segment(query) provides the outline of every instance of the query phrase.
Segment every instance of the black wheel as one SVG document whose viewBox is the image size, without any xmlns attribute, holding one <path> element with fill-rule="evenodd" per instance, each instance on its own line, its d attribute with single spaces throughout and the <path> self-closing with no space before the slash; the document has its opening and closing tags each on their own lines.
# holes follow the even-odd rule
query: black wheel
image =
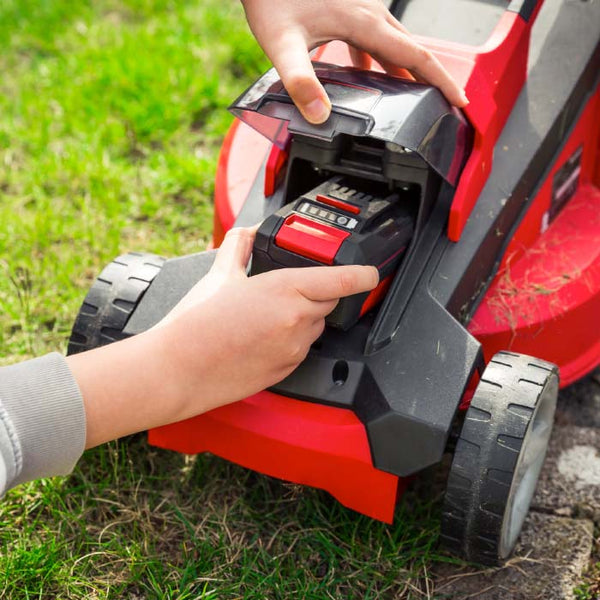
<svg viewBox="0 0 600 600">
<path fill-rule="evenodd" d="M 68 345 L 67 355 L 71 355 L 111 343 L 128 337 L 123 331 L 130 316 L 166 260 L 154 254 L 138 253 L 128 253 L 117 258 L 103 270 L 90 289 L 81 307 L 74 324 Z"/>
<path fill-rule="evenodd" d="M 531 501 L 544 459 L 552 427 L 558 392 L 558 370 L 556 365 L 531 357 L 501 351 L 493 357 L 484 372 L 466 414 L 450 470 L 442 516 L 441 538 L 443 545 L 454 553 L 470 561 L 488 565 L 501 565 L 514 549 Z"/>
</svg>

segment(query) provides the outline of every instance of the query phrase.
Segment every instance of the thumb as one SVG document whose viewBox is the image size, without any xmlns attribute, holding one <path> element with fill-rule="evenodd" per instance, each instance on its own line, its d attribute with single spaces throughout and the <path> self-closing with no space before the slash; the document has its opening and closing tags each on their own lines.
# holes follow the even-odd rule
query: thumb
<svg viewBox="0 0 600 600">
<path fill-rule="evenodd" d="M 331 111 L 331 103 L 325 90 L 315 74 L 306 43 L 302 35 L 290 33 L 279 38 L 274 45 L 265 50 L 271 59 L 288 93 L 303 116 L 309 123 L 320 124 L 327 120 Z"/>
<path fill-rule="evenodd" d="M 228 231 L 218 251 L 213 265 L 211 271 L 216 271 L 222 274 L 240 273 L 241 272 L 245 275 L 247 266 L 250 258 L 256 233 L 258 226 L 246 228 L 236 227 Z"/>
<path fill-rule="evenodd" d="M 324 267 L 323 266 L 288 269 L 282 272 L 281 276 L 286 277 L 292 286 L 305 297 L 314 301 L 328 301 L 372 290 L 377 286 L 379 278 L 378 270 L 374 266 L 354 265 Z"/>
</svg>

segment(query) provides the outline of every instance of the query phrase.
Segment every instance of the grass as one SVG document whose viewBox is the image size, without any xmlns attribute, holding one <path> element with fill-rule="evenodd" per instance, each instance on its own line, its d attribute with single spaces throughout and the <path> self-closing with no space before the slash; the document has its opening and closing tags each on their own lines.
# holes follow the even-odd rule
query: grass
<svg viewBox="0 0 600 600">
<path fill-rule="evenodd" d="M 69 597 L 78 598 L 342 598 L 421 597 L 421 593 L 409 594 L 409 589 L 422 590 L 437 534 L 437 502 L 404 504 L 397 515 L 404 523 L 393 528 L 352 513 L 321 492 L 290 486 L 239 468 L 212 457 L 189 458 L 148 448 L 142 438 L 129 443 L 111 446 L 87 455 L 70 478 L 34 483 L 10 494 L 3 508 L 3 534 L 6 551 L 1 563 L 5 598 Z"/>
<path fill-rule="evenodd" d="M 0 84 L 0 188 L 3 198 L 0 208 L 1 304 L 0 343 L 9 361 L 15 356 L 29 356 L 62 344 L 82 293 L 100 267 L 124 249 L 141 248 L 170 256 L 202 248 L 210 236 L 212 189 L 219 143 L 230 120 L 225 107 L 265 62 L 247 32 L 234 2 L 224 8 L 217 2 L 77 2 L 8 0 L 0 7 L 0 67 L 3 75 Z"/>
<path fill-rule="evenodd" d="M 64 350 L 74 316 L 92 280 L 105 264 L 124 251 L 143 250 L 170 256 L 202 249 L 211 236 L 213 181 L 220 142 L 231 120 L 225 107 L 268 65 L 248 32 L 238 2 L 167 0 L 2 0 L 0 12 L 0 364 L 7 364 L 57 349 Z M 80 598 L 171 599 L 226 598 L 417 598 L 431 596 L 430 568 L 437 562 L 451 560 L 437 553 L 440 499 L 413 491 L 398 509 L 395 526 L 386 526 L 347 510 L 323 492 L 293 486 L 258 475 L 210 456 L 188 457 L 148 447 L 142 435 L 87 452 L 71 476 L 29 483 L 9 492 L 0 503 L 0 599 Z"/>
</svg>

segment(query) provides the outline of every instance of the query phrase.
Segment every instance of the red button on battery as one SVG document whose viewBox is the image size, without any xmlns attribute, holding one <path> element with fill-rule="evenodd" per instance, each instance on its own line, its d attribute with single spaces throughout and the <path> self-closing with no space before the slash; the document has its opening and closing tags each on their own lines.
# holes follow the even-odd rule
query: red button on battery
<svg viewBox="0 0 600 600">
<path fill-rule="evenodd" d="M 360 207 L 353 205 L 349 203 L 320 194 L 317 194 L 316 199 L 317 201 L 328 205 L 337 208 L 344 210 L 353 214 L 359 214 L 361 210 Z"/>
<path fill-rule="evenodd" d="M 296 214 L 289 215 L 275 237 L 275 244 L 279 247 L 308 258 L 328 265 L 332 265 L 335 257 L 343 241 L 350 236 L 350 232 L 313 221 Z"/>
</svg>

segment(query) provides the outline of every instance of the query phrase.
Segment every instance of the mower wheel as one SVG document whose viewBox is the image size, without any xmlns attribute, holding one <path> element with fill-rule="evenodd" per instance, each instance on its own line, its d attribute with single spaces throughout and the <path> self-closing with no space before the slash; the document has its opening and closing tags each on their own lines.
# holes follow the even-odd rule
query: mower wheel
<svg viewBox="0 0 600 600">
<path fill-rule="evenodd" d="M 105 345 L 129 337 L 123 331 L 129 318 L 166 260 L 158 255 L 143 253 L 129 253 L 118 257 L 103 270 L 90 289 L 80 309 L 72 330 L 66 354 L 71 355 Z"/>
<path fill-rule="evenodd" d="M 501 565 L 514 549 L 530 504 L 543 463 L 551 432 L 558 393 L 558 368 L 553 364 L 528 356 L 505 352 L 500 352 L 494 356 L 485 369 L 466 414 L 451 466 L 443 508 L 441 534 L 442 544 L 454 553 L 472 562 L 488 565 Z"/>
</svg>

